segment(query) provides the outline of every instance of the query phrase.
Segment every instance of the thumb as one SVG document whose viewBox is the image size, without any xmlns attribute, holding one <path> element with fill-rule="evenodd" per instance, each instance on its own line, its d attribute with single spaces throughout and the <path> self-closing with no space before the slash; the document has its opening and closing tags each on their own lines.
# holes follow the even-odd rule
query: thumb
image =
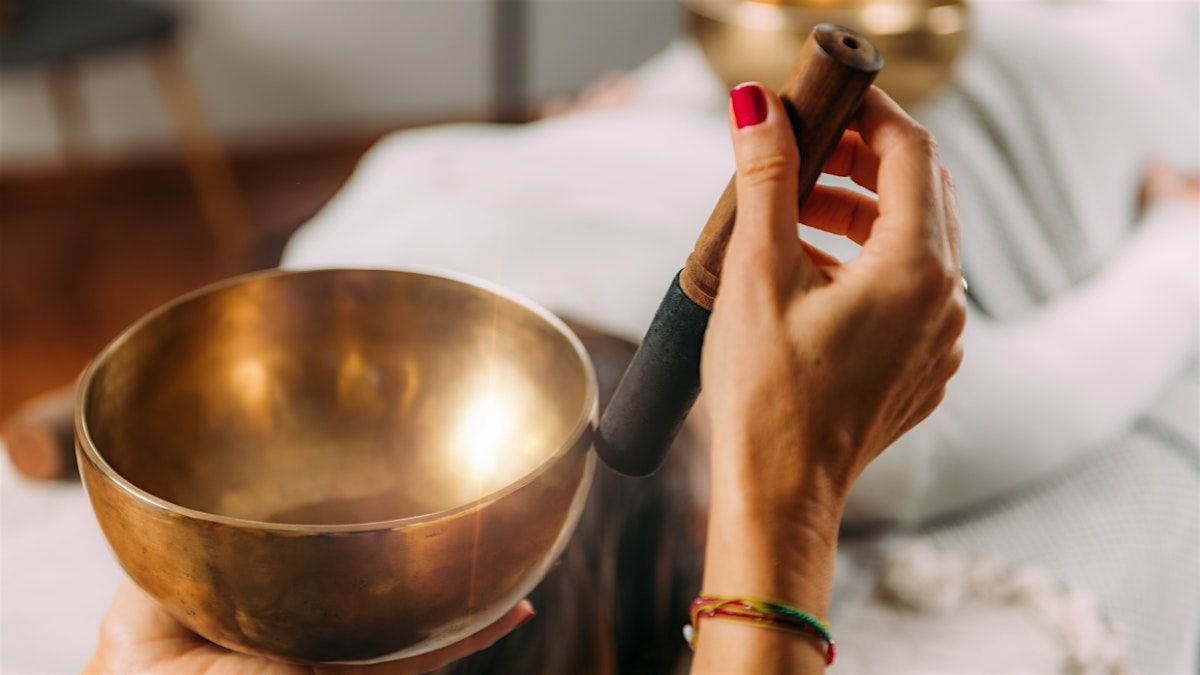
<svg viewBox="0 0 1200 675">
<path fill-rule="evenodd" d="M 751 82 L 734 87 L 730 93 L 731 129 L 736 165 L 737 214 L 727 254 L 734 269 L 749 271 L 768 266 L 764 271 L 775 277 L 788 276 L 799 266 L 810 266 L 797 245 L 799 153 L 784 105 L 776 95 L 760 84 Z"/>
</svg>

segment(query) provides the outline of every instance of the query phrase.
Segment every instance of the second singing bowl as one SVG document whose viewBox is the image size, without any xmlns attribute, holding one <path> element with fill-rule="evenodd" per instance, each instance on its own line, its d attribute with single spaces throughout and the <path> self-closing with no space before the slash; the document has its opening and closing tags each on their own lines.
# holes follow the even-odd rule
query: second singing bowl
<svg viewBox="0 0 1200 675">
<path fill-rule="evenodd" d="M 729 86 L 749 80 L 759 80 L 776 89 L 782 85 L 812 27 L 826 21 L 850 28 L 870 41 L 884 56 L 886 63 L 875 82 L 901 104 L 909 108 L 931 97 L 940 86 L 952 78 L 956 59 L 966 43 L 968 27 L 968 0 L 681 0 L 692 32 L 712 69 Z"/>
<path fill-rule="evenodd" d="M 322 270 L 261 273 L 229 280 L 185 296 L 139 320 L 102 351 L 81 378 L 76 416 L 77 445 L 83 481 L 105 536 L 127 574 L 183 624 L 209 640 L 240 651 L 300 662 L 368 662 L 419 654 L 455 642 L 497 620 L 539 582 L 562 551 L 579 518 L 594 468 L 590 444 L 598 408 L 593 368 L 579 340 L 552 314 L 502 290 L 455 278 L 401 271 Z"/>
</svg>

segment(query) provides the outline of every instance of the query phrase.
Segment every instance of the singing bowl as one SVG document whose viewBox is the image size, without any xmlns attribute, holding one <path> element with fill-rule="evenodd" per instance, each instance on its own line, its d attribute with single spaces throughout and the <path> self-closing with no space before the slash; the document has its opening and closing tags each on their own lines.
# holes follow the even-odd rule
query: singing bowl
<svg viewBox="0 0 1200 675">
<path fill-rule="evenodd" d="M 214 642 L 239 651 L 302 663 L 369 662 L 415 655 L 458 641 L 498 619 L 538 583 L 562 551 L 580 517 L 595 462 L 589 447 L 597 415 L 596 379 L 589 358 L 575 335 L 559 319 L 525 299 L 477 282 L 413 272 L 370 270 L 273 271 L 235 278 L 184 296 L 141 318 L 103 350 L 81 377 L 75 424 L 82 479 L 105 537 L 126 573 L 186 627 Z"/>
<path fill-rule="evenodd" d="M 966 41 L 968 23 L 966 0 L 682 0 L 691 30 L 712 69 L 729 86 L 751 80 L 760 81 L 776 89 L 780 88 L 813 26 L 828 21 L 858 32 L 882 52 L 886 62 L 875 83 L 905 107 L 915 105 L 928 98 L 952 76 L 955 62 Z"/>
</svg>

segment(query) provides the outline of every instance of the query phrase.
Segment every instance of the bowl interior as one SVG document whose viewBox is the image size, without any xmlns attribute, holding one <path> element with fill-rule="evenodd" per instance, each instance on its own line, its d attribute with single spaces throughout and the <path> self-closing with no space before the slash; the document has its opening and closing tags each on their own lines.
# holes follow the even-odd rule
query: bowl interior
<svg viewBox="0 0 1200 675">
<path fill-rule="evenodd" d="M 97 453 L 115 472 L 145 492 L 183 507 L 223 516 L 264 522 L 325 525 L 375 522 L 434 513 L 467 504 L 529 474 L 565 448 L 591 413 L 595 395 L 590 363 L 567 329 L 523 302 L 465 282 L 418 273 L 362 270 L 326 270 L 306 272 L 275 272 L 242 278 L 175 302 L 139 321 L 100 355 L 85 380 L 82 419 Z"/>
</svg>

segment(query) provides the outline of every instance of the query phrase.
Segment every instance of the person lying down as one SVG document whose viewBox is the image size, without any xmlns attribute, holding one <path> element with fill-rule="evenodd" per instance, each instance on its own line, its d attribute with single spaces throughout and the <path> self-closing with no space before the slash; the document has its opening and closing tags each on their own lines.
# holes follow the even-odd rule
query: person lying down
<svg viewBox="0 0 1200 675">
<path fill-rule="evenodd" d="M 939 409 L 868 468 L 847 503 L 832 620 L 839 627 L 846 672 L 1080 671 L 1195 672 L 1200 623 L 1197 413 L 1197 240 L 1200 199 L 1185 174 L 1198 168 L 1195 7 L 978 5 L 972 43 L 955 80 L 914 113 L 934 134 L 958 185 L 964 272 L 971 285 L 965 361 Z M 520 127 L 457 125 L 394 134 L 371 151 L 340 195 L 294 237 L 284 256 L 284 267 L 375 266 L 449 269 L 496 281 L 597 330 L 584 333 L 621 355 L 596 358 L 599 367 L 618 374 L 731 171 L 723 92 L 694 45 L 682 40 L 629 76 L 625 98 Z M 697 587 L 705 499 L 705 443 L 697 424 L 680 439 L 665 468 L 649 481 L 634 482 L 600 471 L 586 516 L 561 566 L 532 598 L 547 617 L 453 669 L 453 673 L 667 672 L 685 662 L 686 646 L 675 636 Z M 855 255 L 854 245 L 806 229 L 804 237 L 844 258 Z M 1110 50 L 1117 38 L 1145 40 L 1137 49 Z M 1156 30 L 1128 31 L 1134 19 Z"/>
</svg>

